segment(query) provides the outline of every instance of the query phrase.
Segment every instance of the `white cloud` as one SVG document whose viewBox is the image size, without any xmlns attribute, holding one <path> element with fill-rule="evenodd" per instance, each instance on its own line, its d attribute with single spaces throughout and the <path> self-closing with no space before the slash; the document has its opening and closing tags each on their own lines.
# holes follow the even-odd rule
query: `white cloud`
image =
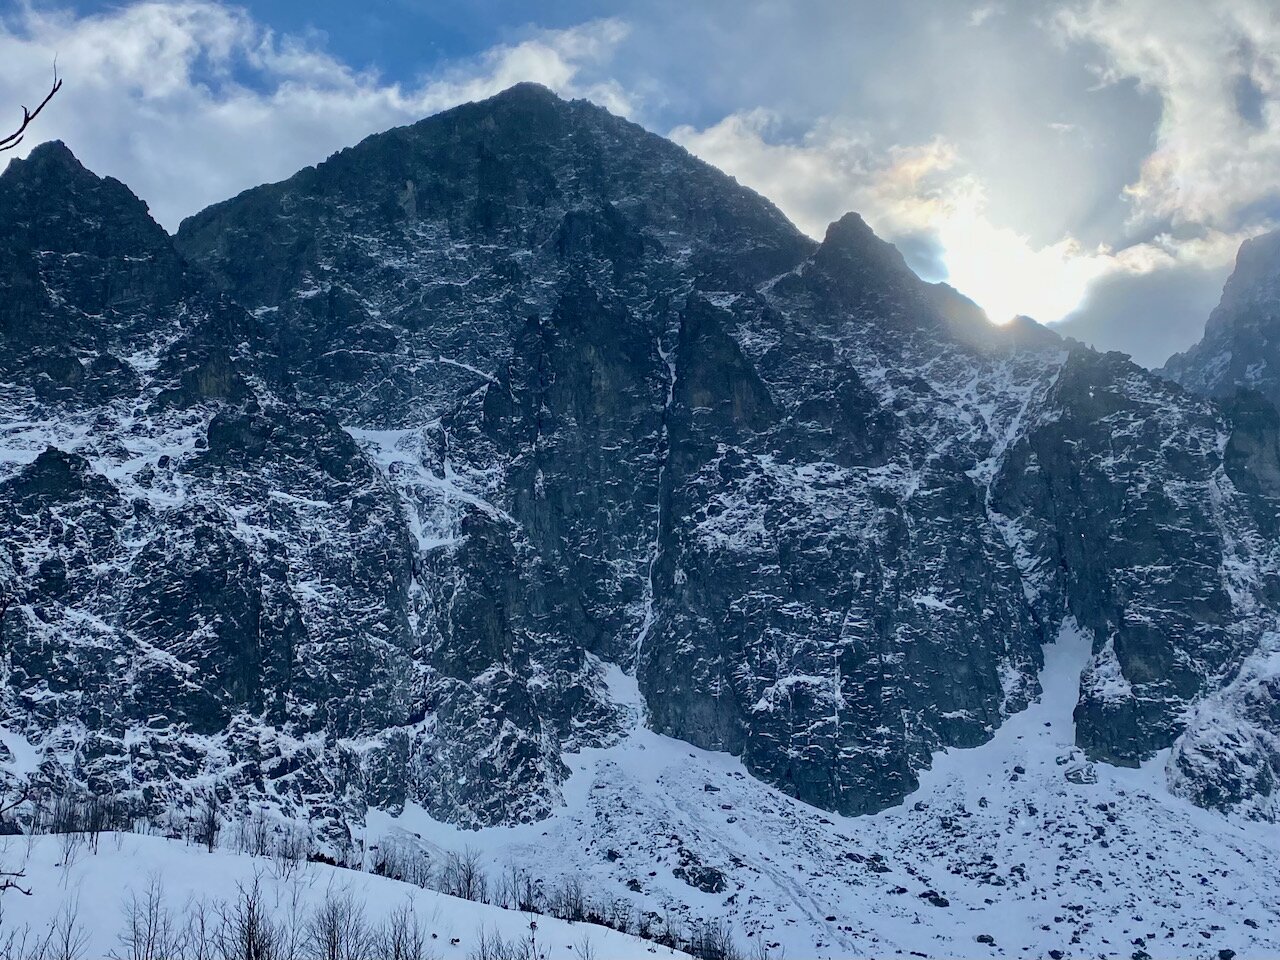
<svg viewBox="0 0 1280 960">
<path fill-rule="evenodd" d="M 486 97 L 522 80 L 538 81 L 565 95 L 587 97 L 625 115 L 633 106 L 617 84 L 589 79 L 627 32 L 624 23 L 606 19 L 564 30 L 540 32 L 520 43 L 495 47 L 478 58 L 411 86 L 384 82 L 377 74 L 358 72 L 301 38 L 276 35 L 242 10 L 208 0 L 175 3 L 138 3 L 92 17 L 25 7 L 0 22 L 0 104 L 19 104 L 43 95 L 55 53 L 66 85 L 18 153 L 45 139 L 62 138 L 94 171 L 119 177 L 149 203 L 157 219 L 172 230 L 182 217 L 258 183 L 280 179 L 367 135 L 467 101 Z"/>
<path fill-rule="evenodd" d="M 859 211 L 876 231 L 892 240 L 929 235 L 939 246 L 949 282 L 976 301 L 999 323 L 1023 312 L 1048 323 L 1064 318 L 1079 306 L 1091 284 L 1114 273 L 1144 273 L 1181 263 L 1216 264 L 1230 261 L 1242 237 L 1214 230 L 1195 241 L 1177 241 L 1166 235 L 1116 251 L 1104 245 L 1087 248 L 1068 235 L 1049 245 L 1035 245 L 1021 232 L 990 220 L 985 183 L 966 169 L 956 148 L 941 137 L 916 145 L 876 148 L 869 139 L 828 119 L 794 142 L 778 138 L 781 124 L 776 115 L 757 110 L 731 116 L 705 129 L 678 127 L 670 135 L 693 152 L 774 200 L 806 233 L 821 238 L 827 223 L 849 209 Z"/>
<path fill-rule="evenodd" d="M 871 138 L 833 120 L 824 120 L 795 142 L 780 138 L 781 118 L 773 112 L 759 109 L 731 115 L 704 130 L 682 125 L 671 131 L 671 139 L 775 201 L 805 233 L 820 239 L 829 223 L 848 210 L 858 210 L 889 234 L 901 235 L 930 228 L 953 201 L 955 193 L 972 187 L 972 181 L 954 174 L 957 157 L 954 147 L 941 137 L 915 146 L 874 147 Z"/>
<path fill-rule="evenodd" d="M 993 3 L 987 3 L 974 8 L 970 12 L 968 18 L 968 24 L 973 27 L 980 27 L 991 18 L 1001 12 L 1001 7 Z"/>
<path fill-rule="evenodd" d="M 1140 176 L 1127 189 L 1135 223 L 1166 221 L 1232 228 L 1253 204 L 1280 194 L 1280 11 L 1273 0 L 1082 0 L 1059 12 L 1055 22 L 1067 37 L 1097 45 L 1104 58 L 1099 71 L 1104 82 L 1132 79 L 1161 98 L 1162 109 L 1154 148 L 1142 165 Z"/>
</svg>

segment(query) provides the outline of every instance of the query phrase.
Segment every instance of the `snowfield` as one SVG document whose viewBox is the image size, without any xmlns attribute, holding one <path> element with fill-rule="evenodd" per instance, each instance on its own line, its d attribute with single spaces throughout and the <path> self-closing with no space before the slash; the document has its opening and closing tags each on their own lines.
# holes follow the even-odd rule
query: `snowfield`
<svg viewBox="0 0 1280 960">
<path fill-rule="evenodd" d="M 144 901 L 153 880 L 163 892 L 167 909 L 179 920 L 191 902 L 203 901 L 214 910 L 219 903 L 231 903 L 256 881 L 267 911 L 278 923 L 301 917 L 294 927 L 302 928 L 327 899 L 360 903 L 371 926 L 385 922 L 397 908 L 408 907 L 423 929 L 430 955 L 445 960 L 476 956 L 481 936 L 517 942 L 533 934 L 540 956 L 562 960 L 623 960 L 649 956 L 681 957 L 685 954 L 591 924 L 567 922 L 456 898 L 378 876 L 319 863 L 291 863 L 221 851 L 210 853 L 199 847 L 157 837 L 119 833 L 102 835 L 96 854 L 83 844 L 67 859 L 59 836 L 11 837 L 0 842 L 4 863 L 25 865 L 30 897 L 13 890 L 0 895 L 0 956 L 6 936 L 25 926 L 37 934 L 62 924 L 69 911 L 80 929 L 80 960 L 101 960 L 111 955 L 134 956 L 122 943 L 125 904 L 132 896 Z"/>
<path fill-rule="evenodd" d="M 744 947 L 761 941 L 790 958 L 917 956 L 967 958 L 1022 956 L 1212 958 L 1229 949 L 1240 959 L 1280 956 L 1280 829 L 1204 810 L 1168 793 L 1161 757 L 1136 771 L 1088 763 L 1074 744 L 1072 714 L 1091 641 L 1068 621 L 1056 643 L 1046 646 L 1041 700 L 1003 724 L 991 741 L 974 749 L 941 752 L 906 803 L 877 815 L 849 819 L 806 806 L 749 776 L 736 759 L 655 734 L 638 725 L 620 745 L 568 756 L 573 773 L 565 786 L 566 808 L 539 824 L 472 832 L 457 830 L 410 811 L 398 819 L 371 813 L 370 832 L 443 849 L 481 848 L 494 869 L 516 862 L 544 877 L 588 874 L 587 887 L 601 897 L 631 898 L 639 907 L 686 918 L 725 918 Z M 633 681 L 614 670 L 612 692 L 640 709 Z M 714 881 L 722 875 L 725 889 L 708 893 L 684 879 Z"/>
</svg>

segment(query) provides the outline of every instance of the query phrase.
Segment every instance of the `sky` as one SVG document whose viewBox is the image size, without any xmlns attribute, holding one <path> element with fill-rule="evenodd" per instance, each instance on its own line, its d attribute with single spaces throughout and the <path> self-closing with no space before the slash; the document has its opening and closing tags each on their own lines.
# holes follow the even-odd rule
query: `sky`
<svg viewBox="0 0 1280 960">
<path fill-rule="evenodd" d="M 623 0 L 612 4 L 582 0 L 371 0 L 116 2 L 0 0 L 0 104 L 19 119 L 18 104 L 36 102 L 48 88 L 54 56 L 66 84 L 16 155 L 43 139 L 62 138 L 91 170 L 126 181 L 171 231 L 184 216 L 261 182 L 281 179 L 372 133 L 534 79 L 567 96 L 589 98 L 681 144 L 773 200 L 800 228 L 817 238 L 844 212 L 856 210 L 928 280 L 944 280 L 977 301 L 997 323 L 1026 314 L 1103 349 L 1119 349 L 1151 367 L 1198 339 L 1243 239 L 1280 225 L 1280 2 L 1263 0 Z"/>
</svg>

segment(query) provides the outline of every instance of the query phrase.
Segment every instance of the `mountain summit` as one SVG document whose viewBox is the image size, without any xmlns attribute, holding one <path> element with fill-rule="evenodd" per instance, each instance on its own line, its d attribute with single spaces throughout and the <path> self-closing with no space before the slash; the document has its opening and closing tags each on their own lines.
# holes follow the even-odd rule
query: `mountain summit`
<svg viewBox="0 0 1280 960">
<path fill-rule="evenodd" d="M 1209 317 L 1202 340 L 1186 351 L 1169 358 L 1161 372 L 1197 392 L 1216 397 L 1228 396 L 1241 386 L 1260 392 L 1274 404 L 1280 405 L 1280 230 L 1245 241 L 1240 249 L 1234 271 L 1226 283 L 1220 303 Z"/>
</svg>

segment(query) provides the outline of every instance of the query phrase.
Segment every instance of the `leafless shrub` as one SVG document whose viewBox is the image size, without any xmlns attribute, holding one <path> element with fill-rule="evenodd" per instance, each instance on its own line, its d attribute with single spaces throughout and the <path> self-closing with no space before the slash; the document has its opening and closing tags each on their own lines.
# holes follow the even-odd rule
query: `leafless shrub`
<svg viewBox="0 0 1280 960">
<path fill-rule="evenodd" d="M 50 934 L 39 935 L 25 923 L 22 927 L 8 930 L 0 935 L 0 960 L 43 960 Z"/>
<path fill-rule="evenodd" d="M 785 960 L 786 955 L 784 947 L 779 946 L 771 949 L 762 935 L 758 935 L 754 940 L 747 956 L 748 960 Z"/>
<path fill-rule="evenodd" d="M 215 849 L 222 826 L 222 820 L 216 791 L 210 790 L 203 798 L 196 818 L 195 837 L 196 842 L 203 846 L 211 853 Z"/>
<path fill-rule="evenodd" d="M 83 835 L 77 832 L 65 832 L 59 834 L 59 841 L 60 857 L 59 866 L 63 869 L 64 879 L 78 860 L 84 841 Z"/>
<path fill-rule="evenodd" d="M 283 936 L 267 909 L 263 899 L 259 878 L 255 877 L 251 883 L 240 885 L 237 897 L 231 902 L 219 905 L 211 937 L 215 960 L 284 960 L 280 946 Z"/>
<path fill-rule="evenodd" d="M 372 852 L 372 872 L 377 875 L 410 883 L 422 888 L 432 886 L 433 872 L 431 860 L 425 852 L 415 847 L 401 844 L 393 840 L 383 840 Z"/>
<path fill-rule="evenodd" d="M 541 913 L 545 911 L 540 885 L 529 872 L 513 864 L 509 864 L 499 875 L 493 891 L 493 902 L 507 909 L 518 910 L 527 913 Z"/>
<path fill-rule="evenodd" d="M 169 910 L 159 878 L 153 875 L 142 895 L 131 892 L 124 902 L 124 928 L 119 937 L 119 948 L 111 953 L 112 960 L 174 960 L 184 954 L 184 940 L 183 931 Z"/>
<path fill-rule="evenodd" d="M 293 878 L 307 861 L 312 847 L 311 838 L 300 829 L 289 827 L 279 830 L 272 844 L 272 856 L 275 874 L 278 879 L 289 880 Z"/>
<path fill-rule="evenodd" d="M 579 922 L 588 919 L 588 906 L 581 880 L 575 876 L 564 879 L 548 899 L 547 912 L 553 916 L 573 922 Z"/>
<path fill-rule="evenodd" d="M 733 938 L 731 927 L 717 920 L 706 920 L 695 924 L 685 950 L 700 960 L 744 960 Z"/>
<path fill-rule="evenodd" d="M 79 921 L 79 903 L 77 898 L 71 898 L 54 918 L 47 938 L 42 945 L 43 949 L 38 956 L 39 960 L 84 960 L 88 938 L 87 933 Z"/>
<path fill-rule="evenodd" d="M 479 852 L 469 847 L 463 853 L 449 852 L 446 856 L 440 879 L 440 891 L 450 895 L 477 902 L 488 902 L 488 889 L 487 878 L 481 865 Z"/>
<path fill-rule="evenodd" d="M 330 891 L 312 917 L 308 927 L 308 955 L 315 960 L 364 960 L 371 946 L 372 934 L 362 905 L 356 902 L 349 891 L 338 893 Z"/>
<path fill-rule="evenodd" d="M 189 901 L 185 914 L 185 924 L 183 934 L 183 950 L 180 960 L 220 960 L 215 950 L 215 933 L 218 917 L 204 899 Z"/>
<path fill-rule="evenodd" d="M 383 960 L 434 960 L 435 954 L 428 949 L 427 934 L 417 917 L 410 902 L 406 902 L 394 910 L 371 938 L 370 956 Z"/>
<path fill-rule="evenodd" d="M 468 960 L 539 960 L 535 942 L 531 935 L 518 939 L 507 940 L 498 932 L 489 932 L 482 928 L 477 935 L 475 944 L 468 956 Z"/>
<path fill-rule="evenodd" d="M 255 811 L 252 815 L 239 822 L 236 840 L 236 851 L 254 856 L 270 856 L 273 851 L 272 829 L 264 811 Z"/>
</svg>

